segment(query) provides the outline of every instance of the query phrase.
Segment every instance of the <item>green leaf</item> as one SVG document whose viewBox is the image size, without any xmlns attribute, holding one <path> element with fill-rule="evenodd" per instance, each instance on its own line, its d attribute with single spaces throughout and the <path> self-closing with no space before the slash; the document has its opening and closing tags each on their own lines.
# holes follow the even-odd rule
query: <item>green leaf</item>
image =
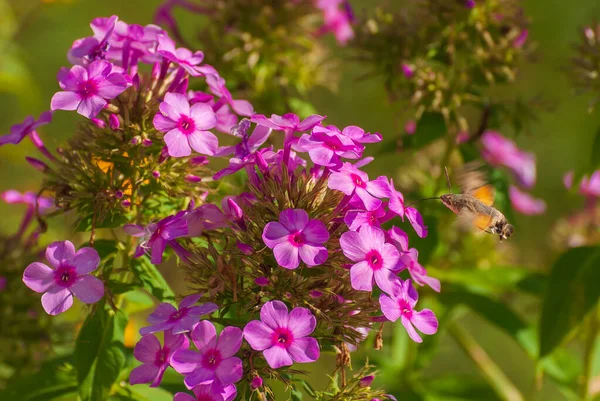
<svg viewBox="0 0 600 401">
<path fill-rule="evenodd" d="M 125 388 L 120 388 L 118 393 L 113 396 L 112 399 L 120 401 L 173 401 L 173 394 L 161 388 L 154 388 L 146 386 L 130 386 Z"/>
<path fill-rule="evenodd" d="M 144 292 L 140 290 L 134 290 L 126 293 L 124 297 L 126 302 L 125 308 L 128 314 L 131 314 L 151 308 L 154 306 L 154 302 L 152 298 Z"/>
<path fill-rule="evenodd" d="M 427 396 L 426 401 L 466 401 L 470 400 L 487 401 L 499 401 L 498 395 L 495 392 L 487 383 L 480 379 L 471 376 L 458 374 L 447 374 L 428 381 L 426 391 Z"/>
<path fill-rule="evenodd" d="M 291 391 L 291 400 L 294 401 L 302 401 L 303 397 L 303 396 L 302 392 L 298 389 L 296 388 L 292 388 Z"/>
<path fill-rule="evenodd" d="M 68 358 L 60 358 L 62 359 L 47 361 L 37 373 L 23 377 L 10 383 L 7 388 L 0 392 L 0 400 L 39 401 L 49 401 L 70 395 L 74 395 L 77 391 L 77 385 L 76 372 L 72 365 L 67 362 Z"/>
<path fill-rule="evenodd" d="M 117 241 L 104 239 L 95 240 L 93 247 L 98 253 L 102 261 L 110 255 L 118 251 L 118 245 Z M 90 247 L 89 241 L 81 245 L 81 247 Z"/>
<path fill-rule="evenodd" d="M 578 326 L 584 317 L 596 304 L 600 295 L 600 271 L 598 267 L 600 263 L 600 248 L 594 247 L 582 247 L 572 249 L 561 255 L 552 268 L 544 299 L 540 322 L 539 339 L 540 347 L 539 356 L 544 357 L 551 353 L 562 341 L 567 334 Z"/>
<path fill-rule="evenodd" d="M 141 281 L 143 288 L 153 295 L 161 302 L 175 302 L 175 295 L 168 284 L 164 279 L 162 275 L 146 256 L 136 259 L 131 262 L 131 268 L 137 278 Z"/>
<path fill-rule="evenodd" d="M 109 215 L 104 219 L 96 222 L 95 227 L 96 229 L 103 228 L 114 228 L 121 227 L 131 220 L 126 215 L 109 213 Z M 86 216 L 86 217 L 79 219 L 75 225 L 74 230 L 77 232 L 90 232 L 92 228 L 92 224 L 93 216 L 91 215 Z"/>
<path fill-rule="evenodd" d="M 110 390 L 126 364 L 126 353 L 124 343 L 124 333 L 128 318 L 122 311 L 114 311 L 104 304 L 100 304 L 93 313 L 87 317 L 77 338 L 75 346 L 74 363 L 77 370 L 77 379 L 79 386 L 79 396 L 82 401 L 102 401 L 106 400 Z"/>
</svg>

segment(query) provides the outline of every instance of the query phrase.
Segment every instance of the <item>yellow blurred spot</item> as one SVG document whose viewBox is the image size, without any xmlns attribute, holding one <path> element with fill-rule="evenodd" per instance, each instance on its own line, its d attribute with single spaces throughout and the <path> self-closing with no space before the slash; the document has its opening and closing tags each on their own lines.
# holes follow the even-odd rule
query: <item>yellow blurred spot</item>
<svg viewBox="0 0 600 401">
<path fill-rule="evenodd" d="M 127 325 L 125 329 L 124 338 L 124 345 L 127 347 L 134 347 L 137 341 L 137 334 L 135 322 L 132 320 L 130 320 Z"/>
</svg>

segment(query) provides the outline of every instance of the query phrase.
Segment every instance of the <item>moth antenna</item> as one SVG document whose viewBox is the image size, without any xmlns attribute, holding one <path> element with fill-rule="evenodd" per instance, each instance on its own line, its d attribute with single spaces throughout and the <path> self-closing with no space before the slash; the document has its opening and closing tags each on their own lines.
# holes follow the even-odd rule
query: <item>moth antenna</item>
<svg viewBox="0 0 600 401">
<path fill-rule="evenodd" d="M 419 202 L 427 200 L 437 200 L 442 199 L 439 197 L 433 197 L 429 198 L 426 198 L 417 200 L 406 206 L 404 207 L 407 208 Z"/>
<path fill-rule="evenodd" d="M 452 194 L 451 182 L 450 181 L 448 171 L 446 166 L 445 165 L 444 169 L 447 182 L 449 193 Z"/>
</svg>

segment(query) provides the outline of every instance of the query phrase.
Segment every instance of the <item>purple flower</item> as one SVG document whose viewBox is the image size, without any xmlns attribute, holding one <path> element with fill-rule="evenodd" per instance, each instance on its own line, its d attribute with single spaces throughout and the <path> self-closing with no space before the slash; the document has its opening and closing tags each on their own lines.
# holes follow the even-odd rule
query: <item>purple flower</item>
<svg viewBox="0 0 600 401">
<path fill-rule="evenodd" d="M 158 38 L 158 43 L 157 52 L 162 55 L 167 59 L 177 64 L 192 76 L 199 76 L 207 73 L 212 72 L 212 67 L 207 68 L 197 66 L 204 60 L 204 54 L 200 50 L 193 53 L 188 48 L 175 48 L 175 42 L 167 36 L 159 35 Z"/>
<path fill-rule="evenodd" d="M 285 304 L 280 301 L 269 301 L 262 306 L 260 313 L 260 319 L 249 322 L 244 329 L 244 337 L 254 350 L 263 352 L 264 357 L 271 368 L 276 369 L 283 366 L 291 366 L 294 362 L 301 363 L 308 363 L 317 361 L 320 355 L 319 345 L 316 339 L 308 336 L 316 329 L 316 319 L 308 309 L 299 307 L 294 309 L 289 313 Z"/>
<path fill-rule="evenodd" d="M 399 253 L 395 246 L 385 242 L 385 234 L 381 229 L 365 225 L 357 232 L 351 231 L 343 233 L 340 239 L 340 245 L 345 256 L 356 263 L 350 268 L 351 284 L 355 290 L 366 291 L 372 291 L 373 283 L 373 278 L 380 289 L 387 292 L 391 290 L 394 278 L 393 274 L 396 268 L 399 257 Z"/>
<path fill-rule="evenodd" d="M 42 306 L 49 315 L 57 315 L 69 309 L 73 303 L 73 295 L 86 304 L 91 304 L 99 301 L 104 294 L 104 285 L 101 280 L 89 274 L 97 268 L 100 262 L 100 257 L 94 248 L 85 247 L 75 252 L 75 246 L 69 241 L 51 243 L 46 250 L 46 258 L 52 267 L 39 262 L 32 263 L 24 270 L 23 281 L 27 287 L 38 293 L 45 293 L 42 297 Z"/>
<path fill-rule="evenodd" d="M 546 204 L 543 200 L 534 198 L 529 194 L 521 191 L 516 187 L 511 185 L 509 188 L 509 197 L 513 208 L 519 212 L 526 215 L 536 215 L 543 214 L 546 210 Z"/>
<path fill-rule="evenodd" d="M 109 41 L 112 35 L 118 20 L 118 16 L 112 16 L 108 18 L 95 18 L 90 25 L 94 32 L 94 36 L 76 40 L 73 44 L 67 55 L 68 60 L 73 64 L 78 65 L 84 65 L 97 60 L 103 59 L 110 46 Z"/>
<path fill-rule="evenodd" d="M 212 313 L 219 308 L 215 303 L 208 303 L 192 306 L 201 298 L 202 294 L 196 294 L 185 297 L 179 304 L 179 310 L 169 303 L 163 303 L 159 304 L 153 313 L 148 316 L 148 322 L 152 325 L 141 329 L 139 333 L 143 336 L 161 331 L 170 331 L 174 334 L 180 334 L 192 330 L 193 326 L 199 322 L 201 316 Z"/>
<path fill-rule="evenodd" d="M 299 265 L 299 258 L 308 266 L 316 266 L 326 262 L 329 253 L 323 245 L 329 238 L 329 233 L 324 223 L 316 219 L 310 219 L 308 213 L 301 209 L 288 209 L 281 212 L 279 216 L 279 222 L 270 222 L 265 226 L 262 236 L 263 240 L 267 246 L 273 250 L 275 258 L 279 265 L 287 269 L 296 269 Z"/>
<path fill-rule="evenodd" d="M 414 70 L 413 67 L 408 64 L 404 63 L 401 66 L 402 71 L 405 76 L 405 77 L 410 79 L 414 74 Z"/>
<path fill-rule="evenodd" d="M 278 131 L 291 132 L 304 132 L 312 129 L 323 120 L 327 117 L 316 115 L 312 115 L 301 121 L 298 116 L 292 113 L 288 113 L 281 116 L 273 114 L 269 119 L 265 115 L 256 114 L 252 116 L 251 121 L 258 124 L 271 128 Z"/>
<path fill-rule="evenodd" d="M 487 131 L 481 136 L 482 151 L 482 155 L 491 165 L 502 165 L 510 169 L 521 184 L 526 188 L 532 187 L 536 180 L 536 175 L 535 156 L 530 153 L 524 152 L 518 149 L 514 142 L 493 131 Z"/>
<path fill-rule="evenodd" d="M 526 42 L 528 37 L 529 33 L 527 29 L 523 29 L 515 39 L 514 39 L 512 44 L 514 48 L 522 48 Z"/>
<path fill-rule="evenodd" d="M 143 364 L 131 370 L 129 381 L 131 385 L 146 383 L 151 383 L 150 387 L 157 387 L 161 382 L 164 372 L 170 365 L 172 355 L 179 349 L 187 349 L 189 346 L 189 341 L 185 335 L 181 334 L 177 335 L 167 331 L 164 334 L 164 346 L 161 345 L 158 339 L 155 335 L 144 335 L 136 345 L 133 352 L 135 358 Z"/>
<path fill-rule="evenodd" d="M 414 328 L 415 327 L 424 334 L 431 335 L 437 332 L 438 324 L 437 320 L 434 314 L 431 310 L 427 309 L 420 311 L 415 311 L 414 308 L 418 300 L 418 294 L 412 285 L 410 279 L 403 282 L 399 281 L 394 287 L 390 295 L 385 294 L 381 294 L 379 300 L 382 312 L 388 320 L 395 322 L 400 318 L 403 325 L 406 329 L 410 338 L 414 341 L 419 343 L 423 342 L 421 338 Z"/>
<path fill-rule="evenodd" d="M 324 25 L 320 28 L 318 33 L 321 35 L 332 31 L 338 43 L 343 46 L 354 37 L 354 32 L 352 26 L 353 17 L 351 9 L 349 6 L 342 9 L 335 7 L 327 7 L 323 9 Z"/>
<path fill-rule="evenodd" d="M 350 210 L 346 213 L 344 217 L 344 221 L 350 230 L 355 231 L 359 229 L 364 225 L 368 225 L 374 227 L 379 227 L 384 222 L 388 220 L 388 214 L 383 205 L 378 208 L 378 209 L 371 211 Z"/>
<path fill-rule="evenodd" d="M 404 129 L 406 134 L 409 135 L 413 135 L 416 131 L 417 126 L 415 120 L 408 120 L 405 124 Z"/>
<path fill-rule="evenodd" d="M 237 395 L 237 391 L 236 386 L 232 384 L 227 386 L 223 386 L 215 380 L 212 384 L 202 384 L 191 388 L 194 394 L 193 398 L 190 394 L 180 392 L 175 394 L 173 401 L 233 401 Z"/>
<path fill-rule="evenodd" d="M 358 147 L 351 138 L 343 135 L 332 130 L 318 130 L 316 126 L 311 135 L 303 135 L 295 146 L 294 150 L 308 152 L 311 159 L 316 165 L 331 167 L 337 166 L 341 164 L 340 158 L 353 159 L 359 159 L 362 153 L 363 147 Z"/>
<path fill-rule="evenodd" d="M 224 328 L 218 338 L 214 326 L 211 322 L 204 320 L 197 324 L 191 332 L 191 338 L 198 351 L 186 350 L 179 350 L 173 356 L 171 364 L 178 373 L 185 374 L 185 384 L 190 388 L 202 384 L 208 384 L 216 381 L 223 385 L 233 384 L 241 379 L 243 374 L 243 368 L 241 359 L 234 356 L 239 350 L 242 342 L 242 332 L 239 328 L 231 326 Z"/>
<path fill-rule="evenodd" d="M 40 196 L 33 192 L 26 192 L 22 193 L 22 194 L 15 190 L 8 190 L 0 194 L 0 198 L 4 200 L 7 204 L 24 204 L 31 208 L 35 208 L 36 203 L 37 201 L 38 213 L 43 215 L 50 209 L 55 205 L 52 198 Z"/>
<path fill-rule="evenodd" d="M 39 120 L 35 120 L 33 116 L 27 116 L 24 121 L 20 124 L 13 125 L 10 129 L 10 133 L 6 135 L 0 136 L 0 146 L 7 144 L 17 144 L 21 142 L 24 137 L 33 132 L 40 126 L 45 125 L 51 122 L 52 118 L 52 111 L 46 111 L 40 114 Z"/>
<path fill-rule="evenodd" d="M 64 90 L 56 93 L 51 100 L 51 110 L 77 110 L 78 113 L 88 118 L 92 118 L 96 116 L 108 102 L 106 100 L 115 98 L 123 92 L 127 87 L 127 79 L 120 73 L 112 72 L 113 64 L 103 60 L 97 60 L 86 66 L 75 65 L 69 69 L 62 67 L 57 76 L 60 87 Z"/>
<path fill-rule="evenodd" d="M 581 179 L 579 189 L 579 193 L 580 193 L 588 197 L 593 197 L 595 198 L 600 197 L 600 170 L 593 173 L 589 179 L 587 175 Z"/>
<path fill-rule="evenodd" d="M 424 221 L 421 214 L 413 207 L 408 207 L 405 209 L 405 213 L 409 221 L 417 234 L 421 238 L 425 238 L 428 233 L 428 227 L 424 225 Z"/>
<path fill-rule="evenodd" d="M 402 270 L 406 268 L 409 272 L 414 282 L 422 286 L 427 285 L 435 291 L 439 293 L 441 288 L 440 281 L 437 279 L 427 276 L 427 271 L 418 261 L 418 251 L 412 247 L 408 252 L 403 254 L 400 258 L 399 265 Z"/>
<path fill-rule="evenodd" d="M 215 113 L 210 106 L 204 103 L 197 103 L 191 106 L 185 95 L 177 93 L 167 93 L 159 108 L 160 112 L 155 115 L 153 122 L 156 129 L 162 132 L 166 132 L 164 139 L 168 148 L 169 155 L 173 157 L 182 157 L 191 155 L 191 149 L 203 154 L 212 155 L 216 152 L 218 145 L 218 140 L 216 136 L 207 130 L 215 127 L 217 120 Z"/>
<path fill-rule="evenodd" d="M 151 261 L 154 265 L 162 263 L 163 255 L 167 245 L 171 246 L 180 256 L 183 251 L 181 246 L 174 239 L 188 235 L 187 221 L 181 213 L 173 216 L 169 216 L 156 223 L 152 223 L 145 227 L 138 225 L 129 224 L 123 227 L 126 233 L 134 237 L 143 238 L 141 243 L 136 247 L 135 257 L 140 257 L 148 250 L 150 250 L 151 256 Z"/>
<path fill-rule="evenodd" d="M 371 181 L 366 173 L 358 169 L 349 163 L 345 162 L 339 172 L 333 172 L 329 178 L 328 185 L 330 189 L 338 190 L 349 196 L 355 194 L 363 201 L 366 209 L 370 211 L 375 210 L 381 206 L 382 202 L 378 198 L 384 198 L 390 196 L 389 184 L 386 177 L 379 177 L 375 180 Z"/>
</svg>

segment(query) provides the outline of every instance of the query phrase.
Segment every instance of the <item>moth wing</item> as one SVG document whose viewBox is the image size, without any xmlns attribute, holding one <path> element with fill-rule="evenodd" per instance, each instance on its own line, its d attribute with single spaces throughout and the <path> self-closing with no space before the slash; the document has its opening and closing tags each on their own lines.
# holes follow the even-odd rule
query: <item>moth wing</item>
<svg viewBox="0 0 600 401">
<path fill-rule="evenodd" d="M 472 196 L 478 200 L 485 205 L 492 206 L 494 202 L 495 194 L 495 190 L 493 186 L 488 184 L 489 185 L 484 185 L 473 190 L 470 194 Z"/>
<path fill-rule="evenodd" d="M 464 231 L 470 231 L 474 230 L 487 232 L 492 222 L 492 217 L 485 214 L 478 213 L 468 210 L 463 209 L 458 215 L 458 224 L 460 228 Z"/>
<path fill-rule="evenodd" d="M 466 194 L 470 194 L 478 188 L 487 185 L 487 180 L 486 174 L 482 171 L 480 169 L 482 165 L 480 162 L 471 162 L 464 165 L 457 177 L 458 182 L 461 189 L 462 193 Z"/>
</svg>

